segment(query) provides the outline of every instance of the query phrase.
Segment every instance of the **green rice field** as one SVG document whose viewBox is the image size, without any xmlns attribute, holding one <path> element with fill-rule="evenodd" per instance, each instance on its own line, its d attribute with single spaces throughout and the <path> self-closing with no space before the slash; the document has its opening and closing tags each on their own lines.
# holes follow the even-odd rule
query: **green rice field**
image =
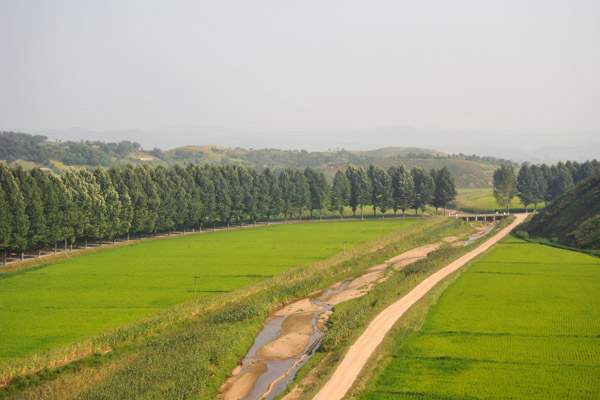
<svg viewBox="0 0 600 400">
<path fill-rule="evenodd" d="M 426 317 L 423 327 L 403 342 L 399 340 L 386 368 L 367 385 L 368 391 L 359 398 L 365 400 L 408 399 L 597 399 L 600 395 L 600 259 L 584 254 L 525 242 L 512 237 L 500 244 L 487 256 L 473 265 L 443 293 Z"/>
<path fill-rule="evenodd" d="M 497 205 L 492 188 L 475 188 L 463 189 L 459 188 L 457 191 L 457 198 L 447 207 L 469 212 L 493 212 L 497 211 L 502 212 L 507 210 Z M 511 209 L 526 209 L 520 201 L 518 197 L 514 197 L 511 203 Z M 537 204 L 537 209 L 539 210 L 544 208 L 544 203 Z M 527 210 L 531 211 L 534 209 L 533 205 L 529 205 Z"/>
<path fill-rule="evenodd" d="M 171 238 L 144 242 L 123 247 L 111 248 L 57 262 L 0 280 L 0 361 L 22 356 L 72 342 L 136 320 L 164 308 L 192 299 L 194 290 L 194 276 L 198 276 L 197 285 L 197 297 L 209 296 L 215 293 L 233 290 L 249 283 L 268 278 L 290 268 L 324 259 L 342 251 L 344 246 L 351 248 L 382 235 L 417 224 L 418 220 L 372 220 L 276 225 L 247 229 L 184 235 Z"/>
</svg>

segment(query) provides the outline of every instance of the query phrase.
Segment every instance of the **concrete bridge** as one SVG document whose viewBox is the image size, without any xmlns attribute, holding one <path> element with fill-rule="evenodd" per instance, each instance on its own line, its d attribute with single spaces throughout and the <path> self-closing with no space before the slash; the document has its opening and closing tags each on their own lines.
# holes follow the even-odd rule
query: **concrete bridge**
<svg viewBox="0 0 600 400">
<path fill-rule="evenodd" d="M 465 214 L 455 213 L 457 214 L 447 215 L 450 217 L 463 219 L 465 221 L 492 221 L 501 220 L 507 218 L 510 214 L 501 213 L 495 214 L 497 213 L 483 214 Z"/>
</svg>

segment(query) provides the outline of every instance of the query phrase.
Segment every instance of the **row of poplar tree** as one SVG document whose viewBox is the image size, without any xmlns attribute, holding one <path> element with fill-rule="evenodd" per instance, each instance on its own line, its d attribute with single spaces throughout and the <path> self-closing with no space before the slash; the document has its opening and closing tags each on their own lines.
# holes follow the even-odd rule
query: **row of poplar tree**
<svg viewBox="0 0 600 400">
<path fill-rule="evenodd" d="M 517 196 L 526 209 L 532 204 L 537 211 L 537 204 L 546 203 L 553 200 L 581 181 L 595 174 L 600 173 L 600 163 L 596 159 L 579 163 L 575 161 L 559 162 L 555 165 L 549 166 L 545 164 L 539 165 L 532 165 L 525 163 L 521 166 L 517 175 L 512 166 L 504 165 L 494 172 L 493 179 L 494 195 L 498 204 L 508 210 L 513 198 Z"/>
<path fill-rule="evenodd" d="M 331 186 L 323 174 L 309 167 L 304 170 L 285 169 L 278 176 L 268 167 L 261 172 L 238 165 L 194 165 L 152 168 L 146 165 L 89 169 L 69 169 L 59 177 L 38 168 L 26 171 L 19 166 L 12 168 L 0 162 L 0 250 L 21 253 L 70 244 L 91 240 L 113 240 L 117 237 L 183 230 L 194 230 L 209 226 L 260 220 L 302 218 L 302 213 L 308 210 L 312 219 L 315 209 L 322 215 L 323 209 L 343 213 L 344 207 L 350 206 L 355 214 L 359 209 L 362 217 L 364 206 L 369 205 L 383 213 L 389 210 L 405 212 L 407 208 L 424 209 L 427 204 L 443 207 L 456 196 L 453 177 L 446 167 L 438 171 L 415 168 L 411 171 L 402 165 L 392 167 L 387 171 L 373 164 L 366 170 L 359 166 L 349 166 L 345 172 L 338 171 Z"/>
</svg>

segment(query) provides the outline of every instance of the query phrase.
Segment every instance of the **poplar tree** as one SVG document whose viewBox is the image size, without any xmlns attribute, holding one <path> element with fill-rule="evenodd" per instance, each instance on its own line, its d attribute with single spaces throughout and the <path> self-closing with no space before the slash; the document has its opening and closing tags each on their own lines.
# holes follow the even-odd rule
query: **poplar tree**
<svg viewBox="0 0 600 400">
<path fill-rule="evenodd" d="M 436 216 L 438 207 L 444 207 L 444 215 L 446 215 L 446 205 L 457 197 L 457 193 L 454 179 L 450 171 L 447 167 L 444 167 L 438 171 L 432 169 L 431 174 L 434 180 L 435 186 L 435 190 L 433 196 L 433 204 L 436 208 Z"/>
<path fill-rule="evenodd" d="M 402 210 L 403 217 L 405 217 L 405 212 L 412 204 L 414 196 L 414 181 L 410 171 L 402 164 L 390 167 L 388 173 L 391 177 L 392 197 L 392 207 L 394 211 L 394 215 L 397 215 L 397 211 L 398 209 Z"/>
<path fill-rule="evenodd" d="M 228 184 L 218 166 L 208 166 L 210 173 L 210 177 L 214 185 L 215 197 L 215 212 L 213 216 L 213 221 L 218 219 L 223 223 L 229 223 L 230 213 L 232 204 L 229 192 Z"/>
<path fill-rule="evenodd" d="M 117 192 L 120 204 L 119 221 L 117 229 L 117 235 L 121 236 L 126 235 L 129 240 L 130 229 L 131 231 L 134 210 L 133 209 L 132 200 L 129 194 L 129 190 L 123 178 L 123 174 L 120 168 L 116 166 L 112 166 L 107 170 L 113 186 Z"/>
<path fill-rule="evenodd" d="M 262 175 L 264 178 L 265 184 L 268 191 L 268 205 L 265 211 L 265 215 L 267 219 L 267 225 L 271 217 L 275 216 L 283 212 L 283 206 L 282 193 L 278 178 L 274 174 L 270 168 L 264 168 Z"/>
<path fill-rule="evenodd" d="M 535 179 L 533 174 L 528 164 L 524 163 L 521 167 L 517 176 L 516 187 L 517 191 L 517 195 L 522 203 L 525 207 L 525 211 L 528 212 L 528 205 L 533 203 L 534 195 L 534 191 Z"/>
<path fill-rule="evenodd" d="M 43 203 L 40 189 L 37 185 L 36 180 L 19 165 L 14 169 L 13 173 L 16 182 L 23 196 L 25 211 L 29 224 L 29 228 L 26 237 L 27 242 L 26 249 L 34 249 L 38 250 L 38 254 L 43 245 L 47 235 Z"/>
<path fill-rule="evenodd" d="M 339 170 L 338 170 L 334 178 L 331 192 L 330 211 L 338 211 L 340 215 L 340 219 L 342 218 L 344 209 L 345 206 L 349 205 L 350 193 L 350 185 L 347 177 L 345 173 Z"/>
<path fill-rule="evenodd" d="M 305 167 L 304 174 L 308 182 L 310 194 L 310 210 L 311 218 L 312 220 L 314 210 L 320 210 L 320 219 L 322 219 L 322 210 L 326 207 L 329 196 L 330 187 L 323 173 L 316 171 L 309 167 Z"/>
<path fill-rule="evenodd" d="M 371 204 L 373 207 L 374 218 L 378 207 L 384 216 L 391 203 L 392 192 L 391 185 L 391 180 L 389 176 L 381 167 L 371 164 L 368 170 L 368 175 L 370 179 L 371 195 Z"/>
<path fill-rule="evenodd" d="M 135 166 L 135 172 L 139 181 L 142 190 L 144 194 L 143 199 L 145 202 L 143 206 L 146 214 L 142 224 L 142 232 L 157 234 L 157 227 L 158 215 L 160 207 L 160 199 L 157 186 L 153 180 L 153 170 L 146 164 Z"/>
<path fill-rule="evenodd" d="M 369 203 L 371 198 L 371 194 L 370 183 L 366 172 L 362 166 L 355 166 L 351 164 L 346 171 L 346 175 L 350 185 L 350 198 L 349 203 L 355 217 L 357 208 L 360 208 L 361 212 L 361 219 L 364 219 L 363 209 L 365 205 Z"/>
<path fill-rule="evenodd" d="M 533 178 L 532 185 L 531 197 L 531 201 L 534 205 L 534 212 L 538 211 L 537 210 L 537 204 L 543 201 L 546 195 L 547 190 L 547 186 L 542 169 L 536 165 L 532 165 L 530 168 L 531 174 Z"/>
<path fill-rule="evenodd" d="M 302 211 L 310 206 L 310 191 L 308 182 L 304 174 L 299 170 L 295 170 L 292 175 L 291 180 L 294 188 L 292 200 L 292 205 L 298 212 L 298 217 L 300 221 L 302 218 Z"/>
<path fill-rule="evenodd" d="M 280 174 L 278 180 L 280 190 L 281 194 L 282 203 L 281 211 L 284 215 L 284 220 L 289 216 L 291 219 L 291 213 L 293 209 L 294 205 L 293 203 L 295 194 L 295 188 L 292 181 L 293 170 L 286 168 Z"/>
<path fill-rule="evenodd" d="M 508 214 L 511 202 L 516 192 L 516 180 L 513 166 L 503 165 L 493 173 L 493 194 L 499 206 L 506 207 Z"/>
<path fill-rule="evenodd" d="M 29 222 L 27 217 L 25 204 L 23 196 L 9 167 L 0 162 L 0 188 L 4 193 L 8 218 L 11 221 L 5 225 L 10 226 L 8 238 L 5 250 L 9 249 L 19 251 L 23 257 L 23 253 L 27 248 L 27 237 L 29 229 Z"/>
<path fill-rule="evenodd" d="M 410 171 L 413 178 L 415 190 L 413 201 L 413 207 L 415 210 L 415 215 L 418 215 L 418 209 L 421 209 L 423 216 L 427 204 L 429 204 L 435 191 L 435 182 L 428 171 L 422 168 L 415 167 Z"/>
<path fill-rule="evenodd" d="M 114 242 L 115 237 L 120 232 L 121 224 L 120 218 L 121 212 L 121 202 L 117 191 L 108 172 L 103 167 L 97 167 L 93 172 L 94 178 L 100 190 L 99 194 L 104 201 L 104 211 L 102 216 L 103 222 L 99 236 L 100 239 L 105 238 L 112 240 Z"/>
</svg>

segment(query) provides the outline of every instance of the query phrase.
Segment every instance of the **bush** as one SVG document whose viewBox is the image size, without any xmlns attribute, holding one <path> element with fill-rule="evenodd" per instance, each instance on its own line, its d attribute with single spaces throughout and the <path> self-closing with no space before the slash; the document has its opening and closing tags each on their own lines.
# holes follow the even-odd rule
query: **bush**
<svg viewBox="0 0 600 400">
<path fill-rule="evenodd" d="M 522 230 L 518 230 L 514 233 L 514 237 L 515 236 L 521 239 L 529 239 L 529 235 L 528 232 Z"/>
</svg>

